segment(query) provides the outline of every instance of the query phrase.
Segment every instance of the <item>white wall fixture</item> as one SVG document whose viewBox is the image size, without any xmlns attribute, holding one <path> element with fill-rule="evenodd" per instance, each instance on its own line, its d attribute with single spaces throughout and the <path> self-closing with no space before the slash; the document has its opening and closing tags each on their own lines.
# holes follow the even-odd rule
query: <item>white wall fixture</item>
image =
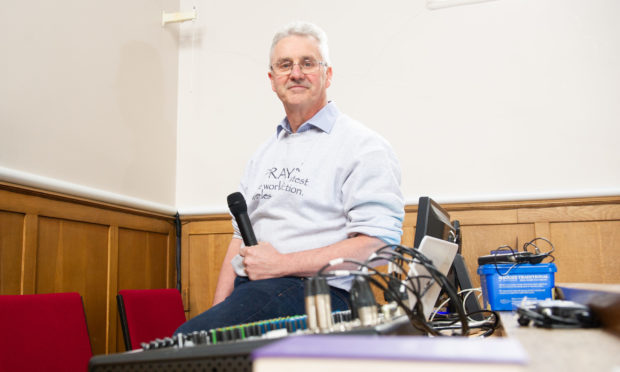
<svg viewBox="0 0 620 372">
<path fill-rule="evenodd" d="M 162 27 L 168 23 L 183 22 L 196 19 L 197 15 L 195 7 L 192 11 L 185 12 L 181 12 L 167 13 L 164 11 L 162 11 Z"/>
</svg>

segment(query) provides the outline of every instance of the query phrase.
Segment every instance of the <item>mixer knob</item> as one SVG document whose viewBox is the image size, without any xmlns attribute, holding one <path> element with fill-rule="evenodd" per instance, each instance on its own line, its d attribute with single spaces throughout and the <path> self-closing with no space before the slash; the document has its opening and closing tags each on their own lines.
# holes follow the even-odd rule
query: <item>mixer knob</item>
<svg viewBox="0 0 620 372">
<path fill-rule="evenodd" d="M 198 339 L 198 343 L 201 344 L 209 344 L 209 341 L 208 332 L 203 330 L 199 332 Z"/>
</svg>

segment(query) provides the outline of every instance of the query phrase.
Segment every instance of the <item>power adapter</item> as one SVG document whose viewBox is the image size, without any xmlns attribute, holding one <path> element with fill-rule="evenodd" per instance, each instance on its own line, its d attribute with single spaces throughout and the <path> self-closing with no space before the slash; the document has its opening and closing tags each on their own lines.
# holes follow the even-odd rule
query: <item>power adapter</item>
<svg viewBox="0 0 620 372">
<path fill-rule="evenodd" d="M 540 264 L 544 258 L 547 257 L 547 254 L 533 254 L 535 253 L 524 251 L 526 252 L 516 252 L 500 253 L 489 255 L 482 256 L 478 257 L 478 265 L 493 264 L 520 263 Z"/>
<path fill-rule="evenodd" d="M 558 300 L 545 300 L 531 305 L 526 304 L 520 305 L 517 309 L 518 319 L 518 323 L 523 326 L 527 326 L 532 322 L 536 327 L 551 328 L 586 328 L 597 327 L 599 323 L 589 307 L 572 301 Z"/>
</svg>

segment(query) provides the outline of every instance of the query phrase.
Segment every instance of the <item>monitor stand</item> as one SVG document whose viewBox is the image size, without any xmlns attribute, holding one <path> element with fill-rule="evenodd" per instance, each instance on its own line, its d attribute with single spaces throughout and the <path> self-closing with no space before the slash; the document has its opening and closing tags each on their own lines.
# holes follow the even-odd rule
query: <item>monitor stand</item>
<svg viewBox="0 0 620 372">
<path fill-rule="evenodd" d="M 452 223 L 455 231 L 454 242 L 458 245 L 458 249 L 448 275 L 448 280 L 455 285 L 457 292 L 473 288 L 469 274 L 466 267 L 464 258 L 461 253 L 462 244 L 461 235 L 460 222 L 456 220 Z M 470 294 L 463 305 L 467 314 L 482 310 L 482 309 L 475 294 Z M 476 320 L 483 320 L 483 314 L 479 313 L 469 317 Z M 452 303 L 450 304 L 449 308 L 452 313 L 457 312 Z M 464 295 L 459 297 L 465 298 Z"/>
<path fill-rule="evenodd" d="M 460 291 L 473 288 L 470 277 L 467 270 L 463 256 L 459 253 L 457 253 L 453 261 L 451 273 L 454 277 L 453 283 L 455 283 L 458 291 Z M 473 293 L 467 297 L 464 304 L 465 310 L 468 314 L 473 312 L 482 310 L 475 293 Z M 482 320 L 483 315 L 479 313 L 469 316 L 476 320 Z"/>
</svg>

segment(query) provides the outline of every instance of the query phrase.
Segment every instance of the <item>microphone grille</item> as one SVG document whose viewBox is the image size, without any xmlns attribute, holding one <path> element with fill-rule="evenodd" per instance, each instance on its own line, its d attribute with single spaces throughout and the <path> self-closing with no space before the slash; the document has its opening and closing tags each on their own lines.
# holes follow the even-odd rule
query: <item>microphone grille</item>
<svg viewBox="0 0 620 372">
<path fill-rule="evenodd" d="M 229 208 L 233 214 L 239 214 L 237 213 L 247 212 L 247 205 L 245 200 L 243 196 L 240 192 L 236 192 L 229 195 L 228 194 L 227 200 Z"/>
</svg>

